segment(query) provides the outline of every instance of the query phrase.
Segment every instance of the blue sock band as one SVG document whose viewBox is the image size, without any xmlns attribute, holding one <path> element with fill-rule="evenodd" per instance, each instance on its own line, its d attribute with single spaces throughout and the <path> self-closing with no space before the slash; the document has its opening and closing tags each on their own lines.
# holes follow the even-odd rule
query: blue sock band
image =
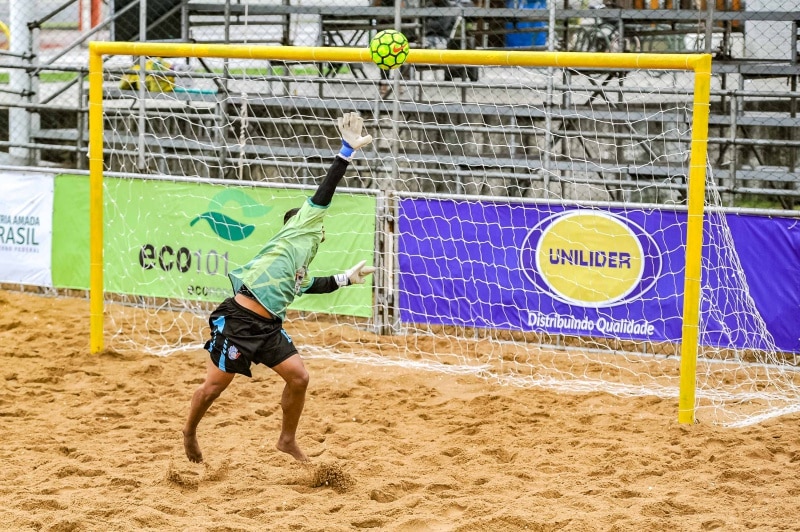
<svg viewBox="0 0 800 532">
<path fill-rule="evenodd" d="M 355 151 L 345 140 L 342 140 L 342 146 L 340 150 L 339 155 L 347 159 L 350 159 Z"/>
</svg>

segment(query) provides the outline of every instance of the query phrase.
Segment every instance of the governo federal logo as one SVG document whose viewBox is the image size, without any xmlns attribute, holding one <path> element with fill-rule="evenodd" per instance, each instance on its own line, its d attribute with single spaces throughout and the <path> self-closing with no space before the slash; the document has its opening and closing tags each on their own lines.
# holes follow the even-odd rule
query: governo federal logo
<svg viewBox="0 0 800 532">
<path fill-rule="evenodd" d="M 606 211 L 572 210 L 550 216 L 539 222 L 525 237 L 520 254 L 520 264 L 527 278 L 541 291 L 562 302 L 585 307 L 607 307 L 622 304 L 638 298 L 652 287 L 660 276 L 662 264 L 661 254 L 655 241 L 643 228 L 625 218 Z"/>
<path fill-rule="evenodd" d="M 207 221 L 210 229 L 219 237 L 228 241 L 240 241 L 250 236 L 255 231 L 255 225 L 241 222 L 221 212 L 226 209 L 228 204 L 233 203 L 238 209 L 242 216 L 246 218 L 255 218 L 263 216 L 270 212 L 273 208 L 259 203 L 243 191 L 235 188 L 231 188 L 218 192 L 210 202 L 208 210 L 197 216 L 190 222 L 190 227 L 202 220 Z"/>
</svg>

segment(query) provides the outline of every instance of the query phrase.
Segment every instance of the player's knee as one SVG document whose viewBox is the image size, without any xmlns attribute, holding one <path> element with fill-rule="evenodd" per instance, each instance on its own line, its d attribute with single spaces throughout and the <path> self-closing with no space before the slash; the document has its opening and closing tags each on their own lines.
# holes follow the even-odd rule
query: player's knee
<svg viewBox="0 0 800 532">
<path fill-rule="evenodd" d="M 305 370 L 293 373 L 287 380 L 287 384 L 291 387 L 296 390 L 304 390 L 308 387 L 310 379 L 309 373 Z"/>
<path fill-rule="evenodd" d="M 207 401 L 213 401 L 217 399 L 222 393 L 227 386 L 220 383 L 211 382 L 207 382 L 201 387 L 203 395 Z"/>
</svg>

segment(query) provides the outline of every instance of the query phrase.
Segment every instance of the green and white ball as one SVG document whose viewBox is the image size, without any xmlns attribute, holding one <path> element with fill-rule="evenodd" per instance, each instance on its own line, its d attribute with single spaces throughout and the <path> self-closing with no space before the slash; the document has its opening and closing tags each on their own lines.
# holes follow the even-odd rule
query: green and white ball
<svg viewBox="0 0 800 532">
<path fill-rule="evenodd" d="M 380 32 L 375 35 L 370 42 L 370 49 L 371 57 L 377 66 L 383 70 L 388 70 L 396 68 L 402 65 L 407 58 L 409 51 L 409 44 L 408 40 L 404 34 L 391 28 Z"/>
</svg>

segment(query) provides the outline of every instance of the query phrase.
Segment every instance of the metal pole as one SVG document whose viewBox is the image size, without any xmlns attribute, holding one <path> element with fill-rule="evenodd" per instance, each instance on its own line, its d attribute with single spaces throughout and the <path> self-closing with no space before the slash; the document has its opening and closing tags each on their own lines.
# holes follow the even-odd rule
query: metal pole
<svg viewBox="0 0 800 532">
<path fill-rule="evenodd" d="M 28 23 L 34 20 L 36 11 L 36 0 L 10 0 L 9 6 L 10 16 L 10 44 L 9 51 L 17 56 L 13 62 L 21 67 L 30 66 L 33 43 L 32 33 L 28 27 Z M 11 164 L 20 165 L 31 165 L 31 148 L 22 147 L 31 143 L 31 114 L 26 108 L 9 108 L 9 140 L 12 145 L 9 149 L 9 160 Z M 21 104 L 31 103 L 30 97 L 32 89 L 31 77 L 25 68 L 15 68 L 10 70 L 9 77 L 9 86 L 10 92 L 20 95 L 19 99 Z"/>
<path fill-rule="evenodd" d="M 138 112 L 138 146 L 137 169 L 144 170 L 146 165 L 145 150 L 146 120 L 145 92 L 146 90 L 146 70 L 147 56 L 143 54 L 139 56 Z M 139 43 L 145 43 L 147 39 L 147 0 L 139 0 Z"/>
<path fill-rule="evenodd" d="M 705 203 L 708 131 L 711 73 L 711 55 L 699 55 L 695 64 L 695 83 L 692 122 L 692 140 L 690 160 L 687 222 L 686 235 L 686 264 L 684 284 L 683 319 L 681 345 L 679 400 L 678 421 L 683 424 L 695 423 L 696 372 L 700 326 L 699 322 L 701 289 L 703 226 Z"/>
<path fill-rule="evenodd" d="M 707 0 L 707 8 L 705 28 L 705 41 L 704 52 L 708 54 L 712 53 L 713 26 L 715 2 L 711 0 Z"/>
<path fill-rule="evenodd" d="M 100 23 L 102 18 L 102 0 L 91 0 L 91 11 L 90 15 L 91 23 L 91 27 L 93 28 L 97 27 Z"/>
<path fill-rule="evenodd" d="M 103 179 L 104 164 L 102 88 L 103 82 L 103 61 L 101 53 L 90 43 L 89 54 L 89 137 L 90 229 L 90 353 L 100 353 L 104 346 L 103 335 L 104 296 L 103 265 Z"/>
</svg>

